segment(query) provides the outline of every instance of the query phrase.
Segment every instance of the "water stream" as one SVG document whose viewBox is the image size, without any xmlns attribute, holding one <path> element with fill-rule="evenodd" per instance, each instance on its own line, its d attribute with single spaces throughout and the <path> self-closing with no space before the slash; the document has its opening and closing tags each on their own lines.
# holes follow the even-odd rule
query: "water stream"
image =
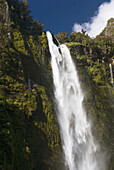
<svg viewBox="0 0 114 170">
<path fill-rule="evenodd" d="M 112 65 L 113 64 L 109 63 L 110 73 L 111 79 L 111 83 L 113 86 L 113 74 Z"/>
<path fill-rule="evenodd" d="M 69 168 L 69 170 L 105 170 L 105 166 L 100 155 L 99 154 L 99 148 L 98 144 L 95 143 L 91 131 L 91 123 L 87 119 L 86 113 L 83 108 L 82 105 L 83 100 L 84 96 L 83 96 L 78 78 L 76 69 L 74 65 L 69 51 L 66 45 L 63 44 L 58 47 L 53 43 L 53 39 L 51 33 L 47 31 L 47 38 L 48 40 L 49 48 L 51 55 L 51 62 L 53 77 L 54 89 L 54 93 L 57 107 L 56 112 L 57 112 L 57 116 L 60 128 L 60 134 L 61 136 L 66 163 Z"/>
</svg>

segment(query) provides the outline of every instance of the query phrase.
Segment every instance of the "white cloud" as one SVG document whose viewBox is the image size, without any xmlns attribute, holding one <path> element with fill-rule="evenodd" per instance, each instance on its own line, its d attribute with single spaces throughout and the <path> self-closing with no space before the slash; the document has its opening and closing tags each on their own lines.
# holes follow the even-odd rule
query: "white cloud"
<svg viewBox="0 0 114 170">
<path fill-rule="evenodd" d="M 107 22 L 110 18 L 114 18 L 114 0 L 109 1 L 111 2 L 106 2 L 100 5 L 97 12 L 96 11 L 95 16 L 93 16 L 90 20 L 90 22 L 86 22 L 82 24 L 75 23 L 73 27 L 73 31 L 76 32 L 81 32 L 81 29 L 85 30 L 90 37 L 94 37 L 102 32 L 102 31 L 106 26 Z"/>
</svg>

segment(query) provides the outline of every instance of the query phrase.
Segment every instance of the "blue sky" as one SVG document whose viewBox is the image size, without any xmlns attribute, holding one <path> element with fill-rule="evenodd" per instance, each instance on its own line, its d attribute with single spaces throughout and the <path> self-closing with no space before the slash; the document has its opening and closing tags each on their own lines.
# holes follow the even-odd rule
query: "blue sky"
<svg viewBox="0 0 114 170">
<path fill-rule="evenodd" d="M 77 31 L 77 27 L 74 27 L 75 23 L 79 25 L 80 25 L 84 23 L 90 23 L 93 16 L 97 15 L 97 12 L 100 6 L 105 2 L 110 2 L 110 0 L 33 0 L 28 0 L 28 3 L 31 7 L 31 13 L 34 19 L 37 18 L 39 19 L 40 23 L 45 25 L 44 28 L 45 31 L 49 30 L 50 31 L 54 34 L 56 34 L 59 32 L 68 32 L 69 34 L 73 31 Z M 114 2 L 114 0 L 111 0 L 112 1 Z"/>
</svg>

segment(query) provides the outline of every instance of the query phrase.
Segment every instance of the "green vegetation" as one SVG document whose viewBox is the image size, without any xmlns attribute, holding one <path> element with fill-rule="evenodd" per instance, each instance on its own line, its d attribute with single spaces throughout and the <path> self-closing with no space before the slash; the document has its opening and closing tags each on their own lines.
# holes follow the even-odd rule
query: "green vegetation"
<svg viewBox="0 0 114 170">
<path fill-rule="evenodd" d="M 52 75 L 50 63 L 50 55 L 48 47 L 47 40 L 43 27 L 37 18 L 35 22 L 30 14 L 29 7 L 26 2 L 24 3 L 17 0 L 0 0 L 0 76 L 0 152 L 0 170 L 24 170 L 28 169 L 33 170 L 53 170 L 64 169 L 64 163 L 58 125 L 53 103 L 52 100 L 53 96 Z M 109 63 L 112 63 L 114 58 L 114 50 L 113 39 L 114 35 L 112 30 L 114 20 L 112 18 L 108 23 L 107 28 L 98 36 L 95 39 L 91 39 L 82 29 L 82 33 L 72 33 L 70 36 L 66 33 L 59 33 L 55 35 L 61 43 L 65 43 L 69 47 L 74 61 L 77 67 L 82 88 L 84 92 L 85 96 L 83 103 L 89 117 L 93 118 L 94 126 L 93 132 L 103 147 L 103 149 L 107 148 L 112 155 L 113 151 L 113 147 L 112 138 L 113 134 L 112 129 L 113 124 L 114 96 L 113 85 L 109 82 L 111 82 L 110 76 Z M 112 159 L 109 164 L 109 170 L 114 168 Z M 8 10 L 6 15 L 6 5 L 8 5 Z"/>
<path fill-rule="evenodd" d="M 61 146 L 58 128 L 58 125 L 55 112 L 53 108 L 52 101 L 51 99 L 53 94 L 49 92 L 52 87 L 52 82 L 50 64 L 50 57 L 48 49 L 46 34 L 42 31 L 43 27 L 36 18 L 35 22 L 29 14 L 30 12 L 27 5 L 23 3 L 16 0 L 15 1 L 9 0 L 8 1 L 2 0 L 0 4 L 0 16 L 1 20 L 0 25 L 0 91 L 0 169 L 3 170 L 17 169 L 21 170 L 29 169 L 33 170 L 38 169 L 55 169 L 55 165 L 57 167 L 63 166 L 61 154 Z M 8 5 L 9 10 L 7 16 L 5 16 L 6 12 L 6 5 Z M 9 18 L 7 23 L 6 21 L 6 17 Z"/>
</svg>

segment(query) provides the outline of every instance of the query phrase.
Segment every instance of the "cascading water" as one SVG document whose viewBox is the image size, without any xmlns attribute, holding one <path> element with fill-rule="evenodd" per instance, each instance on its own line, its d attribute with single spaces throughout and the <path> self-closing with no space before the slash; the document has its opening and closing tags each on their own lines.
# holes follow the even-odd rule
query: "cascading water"
<svg viewBox="0 0 114 170">
<path fill-rule="evenodd" d="M 113 86 L 113 74 L 112 65 L 113 64 L 109 63 L 110 73 L 111 79 L 111 83 Z"/>
<path fill-rule="evenodd" d="M 91 131 L 91 124 L 87 119 L 86 114 L 82 106 L 83 99 L 83 95 L 80 86 L 75 67 L 71 58 L 70 52 L 69 51 L 67 47 L 63 44 L 58 47 L 53 43 L 53 41 L 52 36 L 50 32 L 46 32 L 47 36 L 49 45 L 49 49 L 52 57 L 51 59 L 51 63 L 53 75 L 54 89 L 54 93 L 56 101 L 57 107 L 57 115 L 60 128 L 60 132 L 65 156 L 66 162 L 70 170 L 105 170 L 105 166 L 103 164 L 101 160 L 99 160 L 97 152 L 98 152 L 98 148 L 99 148 L 97 144 L 95 144 Z"/>
</svg>

